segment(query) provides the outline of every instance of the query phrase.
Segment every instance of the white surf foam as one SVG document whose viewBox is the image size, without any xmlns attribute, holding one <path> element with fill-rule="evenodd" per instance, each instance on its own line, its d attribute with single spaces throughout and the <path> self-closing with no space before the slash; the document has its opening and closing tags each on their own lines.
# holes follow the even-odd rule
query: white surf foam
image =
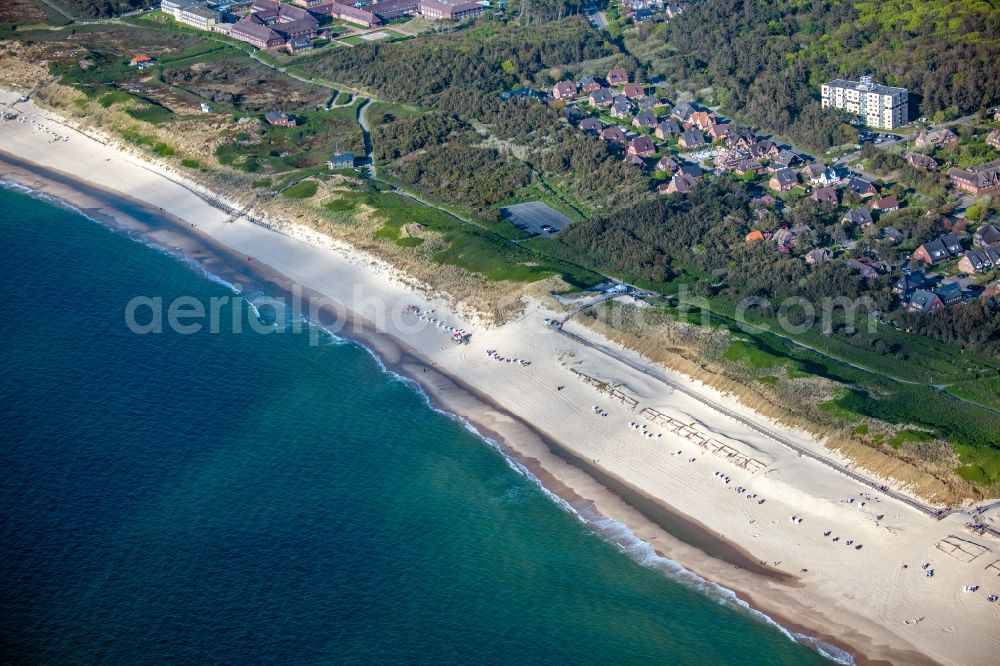
<svg viewBox="0 0 1000 666">
<path fill-rule="evenodd" d="M 650 544 L 637 537 L 625 524 L 589 510 L 579 511 L 563 498 L 547 489 L 534 474 L 518 461 L 509 455 L 497 441 L 481 433 L 473 424 L 463 417 L 438 408 L 424 389 L 417 381 L 388 369 L 377 352 L 360 342 L 340 337 L 327 328 L 303 316 L 303 322 L 311 326 L 315 326 L 335 344 L 354 344 L 367 352 L 386 375 L 409 386 L 421 397 L 428 408 L 458 423 L 499 453 L 510 468 L 527 479 L 559 507 L 573 515 L 638 563 L 656 570 L 671 579 L 700 592 L 728 607 L 747 614 L 779 631 L 790 640 L 808 647 L 836 663 L 853 666 L 855 662 L 850 654 L 815 637 L 790 631 L 762 612 L 753 608 L 733 591 L 699 576 L 683 567 L 680 563 L 658 555 Z M 237 286 L 208 271 L 199 263 L 181 252 L 166 248 L 139 234 L 128 233 L 129 238 L 179 259 L 212 281 L 224 286 L 235 294 L 242 294 Z M 106 227 L 106 223 L 92 217 L 73 205 L 13 181 L 0 180 L 0 186 L 11 188 L 64 207 Z M 251 301 L 244 299 L 256 316 L 260 315 Z"/>
</svg>

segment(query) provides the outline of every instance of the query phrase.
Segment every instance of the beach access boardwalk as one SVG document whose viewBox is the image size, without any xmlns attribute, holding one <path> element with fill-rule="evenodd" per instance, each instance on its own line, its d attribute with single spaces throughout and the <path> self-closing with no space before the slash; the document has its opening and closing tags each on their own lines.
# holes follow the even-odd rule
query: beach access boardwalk
<svg viewBox="0 0 1000 666">
<path fill-rule="evenodd" d="M 582 345 L 599 352 L 692 398 L 770 439 L 794 451 L 800 456 L 809 458 L 841 473 L 856 481 L 931 517 L 941 519 L 952 513 L 953 509 L 947 508 L 943 509 L 934 507 L 908 495 L 893 489 L 849 468 L 845 465 L 824 456 L 798 444 L 769 427 L 728 408 L 700 392 L 673 379 L 655 368 L 652 363 L 644 364 L 636 361 L 608 346 L 598 343 L 566 330 L 565 325 L 553 329 L 558 333 Z"/>
</svg>

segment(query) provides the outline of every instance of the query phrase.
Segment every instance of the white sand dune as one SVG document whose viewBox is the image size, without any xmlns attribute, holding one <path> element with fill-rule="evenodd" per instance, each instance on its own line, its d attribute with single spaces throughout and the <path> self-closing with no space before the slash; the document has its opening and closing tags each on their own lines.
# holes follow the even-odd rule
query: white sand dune
<svg viewBox="0 0 1000 666">
<path fill-rule="evenodd" d="M 387 363 L 398 363 L 407 352 L 419 361 L 406 361 L 402 369 L 421 381 L 440 404 L 496 435 L 548 488 L 572 501 L 587 500 L 600 514 L 622 522 L 663 555 L 728 588 L 781 623 L 850 649 L 860 663 L 882 659 L 898 664 L 938 663 L 971 666 L 996 664 L 1000 653 L 1000 604 L 987 603 L 985 594 L 1000 594 L 1000 569 L 988 567 L 1000 559 L 1000 540 L 968 531 L 964 512 L 936 520 L 774 440 L 705 403 L 543 324 L 547 312 L 534 302 L 520 321 L 492 329 L 451 312 L 443 300 L 437 302 L 385 263 L 298 225 L 283 225 L 283 235 L 227 216 L 178 183 L 180 176 L 141 158 L 88 138 L 28 103 L 17 105 L 26 116 L 70 137 L 56 143 L 29 123 L 0 122 L 0 151 L 143 201 L 194 226 L 191 230 L 312 290 L 351 307 L 388 337 L 375 345 Z M 622 499 L 621 493 L 647 497 L 698 525 L 707 535 L 759 569 L 763 562 L 775 575 L 749 570 L 680 541 Z M 658 370 L 694 392 L 776 432 L 809 451 L 847 463 L 806 433 L 781 426 L 743 407 L 732 398 L 675 372 Z M 569 350 L 574 356 L 573 368 L 620 388 L 638 404 L 634 407 L 588 384 L 559 361 Z M 453 345 L 447 331 L 403 311 L 412 304 L 448 325 L 473 333 L 469 345 Z M 695 443 L 700 436 L 757 461 L 760 469 L 747 469 Z M 51 183 L 41 185 L 44 190 L 88 208 L 87 198 Z M 647 419 L 647 407 L 690 427 L 686 430 Z M 572 322 L 566 329 L 584 339 L 613 346 Z M 531 366 L 498 361 L 486 354 L 492 349 L 502 356 L 531 361 Z M 554 454 L 546 440 L 581 461 L 579 467 Z M 593 478 L 595 474 L 622 485 L 617 495 Z M 929 561 L 936 574 L 930 579 L 919 566 Z M 968 583 L 981 585 L 977 593 L 962 593 Z M 3 93 L 0 103 L 10 104 L 17 98 Z"/>
</svg>

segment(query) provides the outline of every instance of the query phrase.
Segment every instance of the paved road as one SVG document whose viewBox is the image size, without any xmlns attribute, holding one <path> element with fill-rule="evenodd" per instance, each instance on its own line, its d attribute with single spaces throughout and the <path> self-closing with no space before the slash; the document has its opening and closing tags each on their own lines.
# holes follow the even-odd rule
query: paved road
<svg viewBox="0 0 1000 666">
<path fill-rule="evenodd" d="M 370 126 L 367 117 L 367 111 L 373 100 L 369 99 L 357 109 L 357 118 L 363 137 L 365 156 L 364 164 L 369 176 L 373 181 L 377 178 L 375 163 L 373 155 L 373 146 L 370 133 Z"/>
<path fill-rule="evenodd" d="M 588 14 L 588 18 L 594 27 L 601 30 L 606 30 L 608 22 L 605 13 L 602 11 L 597 11 L 592 14 Z"/>
<path fill-rule="evenodd" d="M 879 493 L 893 498 L 927 515 L 942 518 L 951 513 L 950 509 L 942 511 L 904 494 L 883 486 L 877 482 L 835 461 L 821 455 L 790 440 L 769 427 L 730 409 L 657 370 L 655 366 L 639 363 L 614 349 L 594 342 L 559 327 L 555 330 L 578 343 L 588 347 L 661 382 L 680 392 L 733 419 L 792 450 L 802 457 L 808 457 L 839 472 Z"/>
</svg>

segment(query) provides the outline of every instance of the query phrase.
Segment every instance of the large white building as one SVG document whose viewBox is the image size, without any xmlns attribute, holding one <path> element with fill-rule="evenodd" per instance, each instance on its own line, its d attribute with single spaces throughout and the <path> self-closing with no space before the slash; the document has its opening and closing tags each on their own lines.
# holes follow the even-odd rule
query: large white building
<svg viewBox="0 0 1000 666">
<path fill-rule="evenodd" d="M 220 13 L 209 8 L 205 3 L 198 0 L 162 0 L 160 7 L 163 12 L 168 14 L 178 21 L 199 29 L 209 31 L 215 25 L 221 21 Z"/>
<path fill-rule="evenodd" d="M 858 116 L 860 121 L 867 126 L 884 129 L 892 129 L 908 123 L 908 94 L 907 89 L 874 84 L 870 76 L 862 76 L 860 81 L 835 80 L 823 85 L 821 89 L 822 104 L 824 108 L 832 108 L 841 109 Z"/>
</svg>

